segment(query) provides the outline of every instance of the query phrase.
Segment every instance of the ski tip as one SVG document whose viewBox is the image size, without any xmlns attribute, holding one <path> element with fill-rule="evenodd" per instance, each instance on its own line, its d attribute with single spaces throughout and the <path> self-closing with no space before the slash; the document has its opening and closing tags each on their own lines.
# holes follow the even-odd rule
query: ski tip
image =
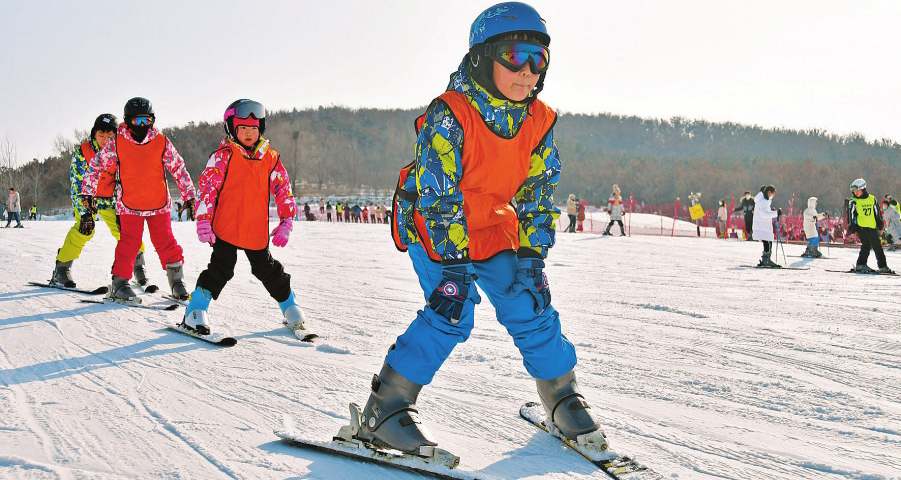
<svg viewBox="0 0 901 480">
<path fill-rule="evenodd" d="M 225 347 L 229 347 L 233 346 L 237 344 L 237 339 L 236 339 L 232 337 L 228 337 L 216 343 L 216 345 L 222 346 Z"/>
</svg>

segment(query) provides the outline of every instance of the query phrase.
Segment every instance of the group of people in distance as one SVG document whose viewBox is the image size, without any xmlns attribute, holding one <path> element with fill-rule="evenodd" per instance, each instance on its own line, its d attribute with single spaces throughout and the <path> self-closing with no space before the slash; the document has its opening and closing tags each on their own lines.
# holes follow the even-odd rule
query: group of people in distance
<svg viewBox="0 0 901 480">
<path fill-rule="evenodd" d="M 861 242 L 861 247 L 853 271 L 857 273 L 877 274 L 890 274 L 894 273 L 888 266 L 881 242 L 881 236 L 886 225 L 875 196 L 868 192 L 866 182 L 862 177 L 850 183 L 851 196 L 846 206 L 846 217 L 848 221 L 848 232 L 857 234 Z M 773 220 L 782 216 L 781 208 L 773 210 L 771 203 L 778 190 L 772 185 L 765 185 L 753 199 L 753 239 L 763 242 L 763 254 L 757 267 L 780 268 L 772 259 L 772 245 L 775 240 Z M 817 213 L 817 197 L 809 197 L 808 206 L 803 213 L 805 234 L 808 239 L 808 245 L 802 257 L 819 258 L 823 255 L 819 250 L 819 235 L 815 222 L 827 217 L 828 213 Z M 877 261 L 877 270 L 866 265 L 871 251 L 875 254 Z M 893 214 L 899 213 L 889 206 Z"/>
<path fill-rule="evenodd" d="M 437 443 L 422 423 L 415 401 L 457 344 L 467 340 L 474 325 L 474 309 L 485 294 L 522 355 L 525 368 L 534 379 L 550 431 L 590 452 L 607 449 L 606 437 L 576 383 L 576 349 L 562 332 L 560 317 L 552 302 L 544 261 L 555 242 L 554 221 L 560 215 L 552 200 L 562 168 L 554 137 L 555 111 L 538 99 L 550 61 L 549 36 L 545 21 L 531 5 L 505 1 L 482 12 L 470 26 L 468 51 L 450 78 L 446 91 L 433 100 L 418 121 L 413 163 L 402 170 L 392 209 L 393 235 L 396 245 L 409 254 L 427 302 L 389 349 L 380 372 L 373 377 L 368 402 L 353 415 L 345 438 L 427 457 Z M 228 106 L 223 119 L 226 134 L 210 158 L 195 191 L 183 161 L 170 141 L 154 127 L 155 114 L 148 99 L 137 97 L 127 101 L 121 126 L 113 115 L 102 114 L 73 159 L 72 195 L 77 221 L 59 250 L 53 280 L 63 285 L 74 285 L 70 267 L 94 232 L 94 217 L 100 215 L 117 241 L 109 297 L 116 301 L 138 301 L 130 280 L 145 283 L 142 234 L 145 221 L 174 297 L 188 300 L 182 325 L 201 334 L 212 329 L 206 310 L 234 274 L 237 250 L 244 250 L 254 273 L 281 308 L 287 322 L 303 325 L 303 316 L 282 265 L 271 257 L 267 244 L 285 247 L 292 231 L 295 208 L 289 177 L 265 137 L 265 111 L 260 103 L 241 99 Z M 196 205 L 198 239 L 213 246 L 208 268 L 198 277 L 196 288 L 189 295 L 182 272 L 184 257 L 171 231 L 170 200 L 163 170 L 173 173 L 184 201 Z M 268 233 L 269 196 L 275 197 L 280 223 Z"/>
</svg>

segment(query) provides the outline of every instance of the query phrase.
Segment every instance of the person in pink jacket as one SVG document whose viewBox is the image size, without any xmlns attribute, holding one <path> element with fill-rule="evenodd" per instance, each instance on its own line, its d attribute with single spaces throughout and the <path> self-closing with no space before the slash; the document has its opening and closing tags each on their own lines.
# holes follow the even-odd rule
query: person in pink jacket
<svg viewBox="0 0 901 480">
<path fill-rule="evenodd" d="M 100 176 L 110 167 L 116 166 L 119 182 L 116 188 L 116 210 L 121 227 L 112 270 L 112 281 L 109 298 L 118 302 L 140 302 L 130 285 L 135 261 L 142 241 L 145 222 L 163 268 L 166 272 L 172 294 L 177 299 L 187 299 L 188 295 L 183 276 L 183 252 L 172 233 L 171 224 L 171 201 L 164 171 L 169 171 L 175 180 L 184 201 L 193 204 L 196 196 L 192 181 L 183 160 L 171 142 L 154 127 L 155 115 L 150 101 L 141 97 L 129 99 L 124 108 L 124 121 L 118 128 L 116 134 L 95 156 L 87 167 L 82 185 L 83 203 L 91 214 L 96 213 L 93 200 Z"/>
<path fill-rule="evenodd" d="M 298 305 L 290 284 L 290 276 L 279 262 L 272 257 L 269 250 L 269 237 L 275 246 L 284 247 L 288 242 L 296 212 L 296 206 L 289 176 L 280 159 L 280 155 L 262 135 L 265 130 L 265 109 L 261 103 L 242 98 L 230 104 L 226 109 L 223 119 L 226 134 L 209 160 L 199 179 L 200 200 L 197 207 L 197 230 L 199 241 L 211 244 L 213 249 L 208 267 L 199 275 L 196 288 L 191 295 L 182 324 L 184 328 L 202 335 L 210 334 L 210 325 L 207 310 L 212 299 L 217 299 L 228 281 L 233 277 L 238 251 L 242 249 L 250 263 L 252 274 L 261 281 L 272 298 L 278 303 L 284 317 L 284 324 L 296 334 L 304 328 L 303 312 Z M 280 223 L 269 233 L 269 197 L 274 197 Z"/>
</svg>

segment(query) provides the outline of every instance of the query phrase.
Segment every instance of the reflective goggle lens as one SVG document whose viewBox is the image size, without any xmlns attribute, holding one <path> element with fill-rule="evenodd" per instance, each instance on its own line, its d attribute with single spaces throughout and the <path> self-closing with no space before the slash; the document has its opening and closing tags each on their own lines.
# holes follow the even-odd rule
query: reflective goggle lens
<svg viewBox="0 0 901 480">
<path fill-rule="evenodd" d="M 254 101 L 241 102 L 233 108 L 235 117 L 240 118 L 248 118 L 252 115 L 258 119 L 265 119 L 265 109 L 262 104 Z"/>
<path fill-rule="evenodd" d="M 132 121 L 133 125 L 138 126 L 150 126 L 153 122 L 153 116 L 135 116 Z"/>
<path fill-rule="evenodd" d="M 531 43 L 527 43 L 520 41 L 505 41 L 495 43 L 490 57 L 503 65 L 507 68 L 513 71 L 519 71 L 528 63 L 532 63 L 531 68 L 533 72 L 538 74 L 543 73 L 547 70 L 549 63 L 549 52 L 548 48 L 538 44 Z"/>
</svg>

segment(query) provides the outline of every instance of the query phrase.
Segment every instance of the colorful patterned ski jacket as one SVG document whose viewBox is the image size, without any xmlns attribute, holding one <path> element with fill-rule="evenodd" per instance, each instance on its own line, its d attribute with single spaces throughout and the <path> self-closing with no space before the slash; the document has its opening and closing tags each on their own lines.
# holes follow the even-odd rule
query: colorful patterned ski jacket
<svg viewBox="0 0 901 480">
<path fill-rule="evenodd" d="M 87 166 L 87 161 L 81 149 L 81 144 L 77 144 L 74 149 L 74 153 L 70 167 L 70 193 L 76 214 L 80 217 L 84 215 L 86 211 L 81 198 L 84 194 L 82 190 L 82 185 Z M 97 210 L 106 210 L 115 208 L 115 199 L 98 197 L 94 199 L 94 203 Z M 94 152 L 96 152 L 101 149 L 95 139 L 90 139 L 90 145 Z"/>
<path fill-rule="evenodd" d="M 463 209 L 464 195 L 458 187 L 464 174 L 462 166 L 464 131 L 446 102 L 432 102 L 427 111 L 414 148 L 415 165 L 407 182 L 415 182 L 415 189 L 418 193 L 415 208 L 423 216 L 432 249 L 444 263 L 469 262 L 469 233 Z M 561 213 L 552 200 L 560 176 L 561 164 L 551 128 L 540 145 L 531 152 L 528 176 L 511 200 L 517 216 L 519 235 L 519 256 L 546 257 L 555 240 L 555 221 Z M 504 138 L 513 138 L 530 114 L 529 104 L 497 99 L 472 80 L 467 70 L 468 54 L 451 77 L 447 90 L 462 93 L 472 108 L 478 112 L 487 127 L 495 134 Z M 399 215 L 398 234 L 402 243 L 411 244 L 419 241 L 414 225 L 401 219 L 412 216 Z M 412 202 L 400 198 L 398 207 L 404 211 L 413 208 Z"/>
<path fill-rule="evenodd" d="M 198 181 L 199 197 L 196 213 L 197 220 L 213 220 L 219 192 L 224 182 L 230 159 L 231 146 L 237 144 L 225 136 L 218 148 L 210 157 L 207 164 Z M 296 214 L 296 207 L 289 176 L 280 159 L 269 177 L 269 193 L 274 198 L 279 218 L 293 218 Z M 262 159 L 271 149 L 268 139 L 263 139 L 249 158 Z"/>
<path fill-rule="evenodd" d="M 118 162 L 118 158 L 116 144 L 119 138 L 123 138 L 136 145 L 143 145 L 149 143 L 161 133 L 154 127 L 151 128 L 142 142 L 135 142 L 128 131 L 127 124 L 123 122 L 118 128 L 117 133 L 97 154 L 87 167 L 82 185 L 82 194 L 87 195 L 95 195 L 99 178 L 107 168 Z M 185 201 L 196 198 L 195 190 L 184 161 L 167 137 L 162 157 L 163 167 L 170 172 L 177 184 L 182 198 Z M 172 208 L 171 197 L 162 208 L 151 210 L 131 210 L 122 203 L 122 184 L 116 184 L 116 211 L 118 215 L 126 214 L 144 216 L 151 216 L 170 213 Z"/>
</svg>

